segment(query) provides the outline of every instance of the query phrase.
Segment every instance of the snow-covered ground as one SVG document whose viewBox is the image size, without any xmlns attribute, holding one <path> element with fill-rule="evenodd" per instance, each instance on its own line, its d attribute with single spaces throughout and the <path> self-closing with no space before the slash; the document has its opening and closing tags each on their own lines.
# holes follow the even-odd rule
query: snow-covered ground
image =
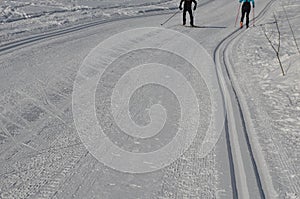
<svg viewBox="0 0 300 199">
<path fill-rule="evenodd" d="M 85 22 L 93 20 L 106 20 L 128 16 L 144 15 L 145 13 L 169 11 L 177 7 L 178 2 L 173 0 L 154 0 L 150 2 L 146 1 L 130 0 L 116 1 L 118 0 L 41 0 L 24 0 L 10 1 L 0 1 L 0 21 L 1 27 L 0 40 L 12 39 L 15 37 L 22 36 L 53 29 Z"/>
<path fill-rule="evenodd" d="M 257 161 L 258 171 L 269 171 L 273 181 L 264 181 L 262 173 L 255 173 L 249 151 L 244 136 L 243 124 L 240 118 L 244 113 L 236 109 L 237 97 L 230 89 L 232 80 L 224 78 L 223 86 L 228 87 L 229 100 L 233 105 L 226 110 L 229 118 L 215 147 L 205 158 L 201 156 L 202 136 L 197 136 L 190 148 L 177 160 L 165 168 L 155 172 L 136 175 L 116 171 L 99 162 L 86 148 L 79 137 L 74 123 L 72 101 L 72 95 L 75 78 L 82 63 L 88 54 L 101 42 L 112 35 L 134 28 L 157 27 L 172 14 L 160 15 L 118 20 L 113 19 L 152 13 L 174 12 L 178 5 L 178 0 L 125 0 L 52 0 L 47 1 L 30 0 L 1 1 L 1 22 L 0 39 L 2 44 L 21 37 L 74 25 L 79 26 L 87 22 L 115 20 L 109 23 L 105 23 L 76 31 L 67 31 L 55 36 L 37 35 L 38 40 L 26 40 L 9 46 L 0 50 L 0 198 L 110 198 L 114 199 L 139 198 L 147 199 L 186 198 L 265 198 L 260 193 L 263 188 L 258 182 L 260 177 L 263 185 L 274 186 L 279 198 L 299 199 L 300 109 L 300 59 L 284 13 L 280 3 L 282 2 L 285 7 L 297 40 L 300 40 L 299 0 L 276 1 L 276 6 L 272 8 L 278 19 L 282 36 L 281 57 L 287 75 L 282 77 L 276 56 L 266 39 L 259 24 L 265 24 L 268 35 L 273 34 L 272 41 L 276 43 L 276 29 L 271 9 L 268 16 L 258 22 L 257 26 L 242 33 L 239 40 L 234 40 L 234 47 L 230 55 L 238 84 L 246 97 L 246 103 L 250 109 L 251 119 L 255 131 L 247 131 L 252 137 L 257 135 L 263 156 L 267 163 L 266 168 Z M 137 62 L 162 63 L 176 67 L 182 74 L 191 75 L 190 82 L 198 86 L 195 93 L 200 96 L 208 96 L 201 78 L 193 76 L 194 72 L 186 61 L 164 53 L 156 53 L 150 50 L 130 53 L 112 63 L 113 69 L 108 71 L 102 86 L 97 90 L 96 107 L 99 120 L 107 130 L 109 139 L 113 140 L 115 144 L 126 149 L 139 149 L 140 142 L 123 133 L 113 132 L 115 125 L 109 114 L 109 100 L 102 97 L 110 92 L 126 68 Z M 210 0 L 209 4 L 198 8 L 195 14 L 195 21 L 198 28 L 182 27 L 182 15 L 177 15 L 164 26 L 167 30 L 175 30 L 189 36 L 199 43 L 213 56 L 225 37 L 235 31 L 233 24 L 238 5 L 237 1 L 227 0 Z M 163 102 L 175 119 L 178 114 L 176 100 L 166 89 L 155 86 L 149 89 L 143 89 L 132 97 L 136 105 L 131 111 L 140 123 L 148 122 L 145 112 L 149 104 L 159 101 Z M 115 52 L 129 48 L 142 41 L 151 45 L 155 41 L 163 46 L 171 46 L 184 52 L 191 52 L 187 45 L 178 38 L 159 37 L 156 31 L 141 37 L 133 35 L 132 45 L 119 46 Z M 226 66 L 215 57 L 221 77 L 226 75 Z M 269 0 L 259 0 L 256 7 L 257 14 L 266 6 Z M 166 129 L 167 134 L 175 131 L 176 125 L 171 124 Z M 207 122 L 209 117 L 204 117 L 202 126 Z M 168 137 L 162 137 L 161 141 L 169 141 Z M 252 146 L 254 152 L 260 150 Z"/>
<path fill-rule="evenodd" d="M 54 37 L 26 46 L 2 52 L 0 58 L 0 198 L 99 198 L 103 199 L 160 198 L 213 198 L 217 195 L 225 195 L 225 198 L 232 198 L 230 169 L 228 163 L 226 144 L 224 136 L 218 150 L 214 149 L 205 158 L 201 158 L 200 150 L 202 138 L 199 136 L 188 152 L 167 168 L 155 172 L 137 175 L 119 172 L 109 168 L 94 158 L 84 146 L 79 138 L 74 124 L 72 112 L 72 91 L 76 75 L 80 66 L 84 59 L 96 45 L 110 36 L 129 29 L 158 26 L 172 14 L 135 18 L 107 23 Z M 226 29 L 224 24 L 232 21 L 230 15 L 217 21 L 211 22 L 212 14 L 216 7 L 226 7 L 221 12 L 226 13 L 232 6 L 222 0 L 209 4 L 205 8 L 199 8 L 196 23 L 211 26 L 213 28 L 193 29 L 180 26 L 182 15 L 178 15 L 165 26 L 170 29 L 175 29 L 200 40 L 211 52 L 216 43 L 224 37 L 222 31 L 226 33 L 232 30 Z M 156 53 L 142 52 L 136 55 L 131 53 L 125 60 L 121 59 L 116 71 L 112 73 L 114 77 L 118 77 L 122 68 L 131 64 L 133 60 L 142 61 L 157 61 Z M 145 37 L 150 44 L 152 38 L 162 44 L 176 44 L 173 48 L 182 49 L 186 47 L 176 38 L 159 38 L 149 34 Z M 171 66 L 177 61 L 178 68 L 182 68 L 185 73 L 192 73 L 187 68 L 189 64 L 176 59 L 171 59 L 167 56 L 163 56 L 158 59 Z M 147 97 L 137 95 L 136 100 L 147 103 L 144 99 L 157 100 L 156 96 L 161 95 L 166 89 L 148 89 L 156 93 L 152 98 L 150 93 L 144 92 Z M 162 101 L 171 107 L 171 112 L 176 116 L 176 105 L 172 95 L 168 95 Z M 126 135 L 120 137 L 112 134 L 111 139 L 125 146 L 130 141 Z M 142 105 L 135 108 L 133 115 L 140 116 L 146 106 Z M 108 89 L 114 80 L 109 78 L 106 83 Z M 197 85 L 201 82 L 197 77 L 193 82 Z M 204 93 L 203 84 L 197 93 Z M 105 119 L 104 123 L 108 124 L 107 128 L 110 129 L 110 123 Z M 175 128 L 170 125 L 169 134 Z M 102 103 L 106 100 L 98 100 Z M 221 158 L 217 159 L 217 153 Z"/>
<path fill-rule="evenodd" d="M 149 14 L 154 14 L 170 12 L 178 8 L 179 0 L 153 0 L 151 1 L 143 0 L 64 0 L 5 0 L 0 2 L 0 44 L 7 40 L 11 40 L 19 37 L 54 29 L 58 29 L 67 26 L 78 24 L 85 22 L 98 20 L 99 21 L 112 20 L 112 19 Z M 204 3 L 210 0 L 203 0 L 199 3 Z"/>
<path fill-rule="evenodd" d="M 300 93 L 300 53 L 297 49 L 287 18 L 288 17 L 298 44 L 300 43 L 300 3 L 296 0 L 291 0 L 287 1 L 278 1 L 269 16 L 255 27 L 250 29 L 235 43 L 235 47 L 231 55 L 234 64 L 233 67 L 238 83 L 242 89 L 250 109 L 252 121 L 270 171 L 275 188 L 278 192 L 280 198 L 300 198 Z M 278 42 L 278 34 L 273 13 L 277 16 L 281 37 L 280 56 L 286 76 L 282 75 L 279 63 L 275 53 L 264 34 L 264 29 L 277 49 Z"/>
</svg>

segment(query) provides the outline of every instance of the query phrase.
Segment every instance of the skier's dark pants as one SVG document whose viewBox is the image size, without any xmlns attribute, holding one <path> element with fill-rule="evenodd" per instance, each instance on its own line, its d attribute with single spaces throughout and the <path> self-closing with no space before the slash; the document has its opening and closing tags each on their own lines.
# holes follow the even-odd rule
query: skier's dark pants
<svg viewBox="0 0 300 199">
<path fill-rule="evenodd" d="M 244 20 L 245 14 L 246 16 L 246 24 L 248 28 L 249 26 L 249 15 L 251 10 L 251 6 L 250 2 L 245 2 L 244 4 L 243 2 L 242 9 L 242 13 L 241 22 L 245 21 Z"/>
<path fill-rule="evenodd" d="M 183 24 L 186 24 L 186 12 L 188 12 L 190 16 L 190 24 L 193 25 L 194 25 L 193 20 L 193 13 L 191 8 L 188 9 L 184 8 L 183 13 Z"/>
</svg>

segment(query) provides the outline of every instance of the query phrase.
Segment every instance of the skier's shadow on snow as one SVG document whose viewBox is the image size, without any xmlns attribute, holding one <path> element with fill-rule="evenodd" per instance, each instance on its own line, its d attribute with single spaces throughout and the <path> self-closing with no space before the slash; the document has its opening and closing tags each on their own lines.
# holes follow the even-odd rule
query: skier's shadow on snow
<svg viewBox="0 0 300 199">
<path fill-rule="evenodd" d="M 192 28 L 196 28 L 211 29 L 224 29 L 228 27 L 220 26 L 200 26 L 194 25 L 196 26 L 186 26 Z"/>
</svg>

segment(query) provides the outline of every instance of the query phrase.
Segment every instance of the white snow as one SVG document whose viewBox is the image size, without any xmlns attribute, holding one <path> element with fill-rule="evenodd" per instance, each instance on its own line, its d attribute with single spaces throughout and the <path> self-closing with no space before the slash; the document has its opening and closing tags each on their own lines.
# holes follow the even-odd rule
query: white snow
<svg viewBox="0 0 300 199">
<path fill-rule="evenodd" d="M 17 37 L 59 28 L 94 20 L 99 20 L 103 21 L 128 16 L 134 16 L 154 13 L 169 12 L 178 8 L 178 0 L 153 0 L 151 1 L 143 0 L 76 0 L 7 0 L 5 1 L 0 1 L 0 22 L 1 26 L 0 31 L 0 44 L 7 40 L 11 40 Z"/>
<path fill-rule="evenodd" d="M 47 40 L 37 45 L 32 44 L 0 56 L 1 81 L 0 122 L 0 171 L 0 197 L 10 197 L 18 198 L 33 196 L 40 198 L 66 198 L 71 197 L 80 198 L 96 196 L 106 198 L 211 198 L 219 196 L 223 198 L 232 198 L 230 190 L 224 184 L 231 187 L 226 147 L 225 138 L 220 139 L 220 145 L 204 158 L 199 155 L 202 138 L 198 138 L 186 154 L 181 157 L 176 163 L 159 172 L 137 176 L 122 174 L 108 168 L 96 161 L 82 144 L 75 130 L 70 103 L 74 80 L 77 71 L 84 58 L 96 44 L 113 34 L 128 28 L 159 25 L 156 20 L 160 22 L 170 15 L 140 19 L 132 19 L 125 22 L 117 21 L 75 33 Z M 300 55 L 297 49 L 284 13 L 281 4 L 285 6 L 297 40 L 300 44 L 300 29 L 299 0 L 284 0 L 277 2 L 273 9 L 278 19 L 282 37 L 282 45 L 280 55 L 287 76 L 282 76 L 276 56 L 263 34 L 260 24 L 264 24 L 274 43 L 278 44 L 272 10 L 267 18 L 258 22 L 256 27 L 248 29 L 234 46 L 231 56 L 234 62 L 233 68 L 236 79 L 246 99 L 256 134 L 279 198 L 299 199 L 300 186 Z M 180 0 L 12 0 L 0 1 L 0 45 L 25 36 L 89 22 L 112 20 L 117 18 L 175 11 Z M 197 25 L 227 26 L 223 29 L 209 28 L 193 29 L 179 26 L 181 16 L 177 15 L 166 27 L 180 31 L 194 38 L 211 52 L 224 37 L 235 29 L 231 26 L 235 16 L 231 13 L 236 11 L 233 2 L 222 0 L 214 2 L 196 13 Z M 147 54 L 140 54 L 139 59 L 155 59 Z M 121 145 L 124 140 L 118 140 L 118 134 L 113 142 Z M 133 140 L 134 145 L 143 146 L 143 142 Z M 249 153 L 244 147 L 240 156 Z M 244 161 L 245 169 L 246 173 L 248 166 Z M 155 138 L 156 141 L 163 142 L 162 139 Z M 247 184 L 248 188 L 250 193 L 251 184 Z M 261 0 L 256 9 L 260 9 Z M 107 82 L 108 89 L 111 82 Z M 117 70 L 114 75 L 119 75 Z"/>
<path fill-rule="evenodd" d="M 235 45 L 235 50 L 233 55 L 234 71 L 239 84 L 242 89 L 250 109 L 252 120 L 254 124 L 255 131 L 257 135 L 271 174 L 273 183 L 279 195 L 279 198 L 299 198 L 300 188 L 300 101 L 300 52 L 298 51 L 282 6 L 286 7 L 285 8 L 298 44 L 300 43 L 300 28 L 299 1 L 295 0 L 277 2 L 273 10 L 278 20 L 281 36 L 281 45 L 280 56 L 286 75 L 283 76 L 275 53 L 266 39 L 262 30 L 262 26 L 266 28 L 268 35 L 272 35 L 271 39 L 274 44 L 278 45 L 278 35 L 272 11 L 266 19 L 262 21 L 255 27 L 248 30 Z"/>
</svg>

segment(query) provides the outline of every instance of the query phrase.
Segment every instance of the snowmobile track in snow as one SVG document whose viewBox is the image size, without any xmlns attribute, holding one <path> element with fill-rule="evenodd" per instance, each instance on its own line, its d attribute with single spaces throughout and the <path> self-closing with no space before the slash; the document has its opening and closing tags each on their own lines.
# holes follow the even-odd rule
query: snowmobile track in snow
<svg viewBox="0 0 300 199">
<path fill-rule="evenodd" d="M 241 139 L 243 139 L 246 146 L 247 152 L 243 152 L 244 156 L 246 153 L 251 161 L 251 164 L 256 182 L 254 186 L 256 186 L 258 190 L 260 198 L 276 198 L 276 193 L 271 183 L 270 176 L 266 167 L 265 161 L 261 154 L 260 147 L 256 138 L 251 135 L 252 131 L 251 126 L 248 124 L 251 123 L 251 118 L 245 101 L 243 101 L 243 95 L 235 80 L 234 74 L 230 60 L 231 45 L 238 40 L 238 38 L 242 36 L 243 30 L 241 29 L 237 29 L 223 39 L 214 50 L 214 59 L 221 89 L 222 89 L 224 99 L 227 112 L 226 127 L 226 136 L 228 151 L 230 159 L 230 165 L 232 174 L 231 177 L 232 190 L 234 198 L 251 198 L 250 192 L 247 185 L 247 175 L 249 175 L 249 171 L 245 171 L 241 148 Z M 257 16 L 255 19 L 257 22 L 262 19 L 274 2 L 277 2 L 271 0 Z"/>
</svg>

